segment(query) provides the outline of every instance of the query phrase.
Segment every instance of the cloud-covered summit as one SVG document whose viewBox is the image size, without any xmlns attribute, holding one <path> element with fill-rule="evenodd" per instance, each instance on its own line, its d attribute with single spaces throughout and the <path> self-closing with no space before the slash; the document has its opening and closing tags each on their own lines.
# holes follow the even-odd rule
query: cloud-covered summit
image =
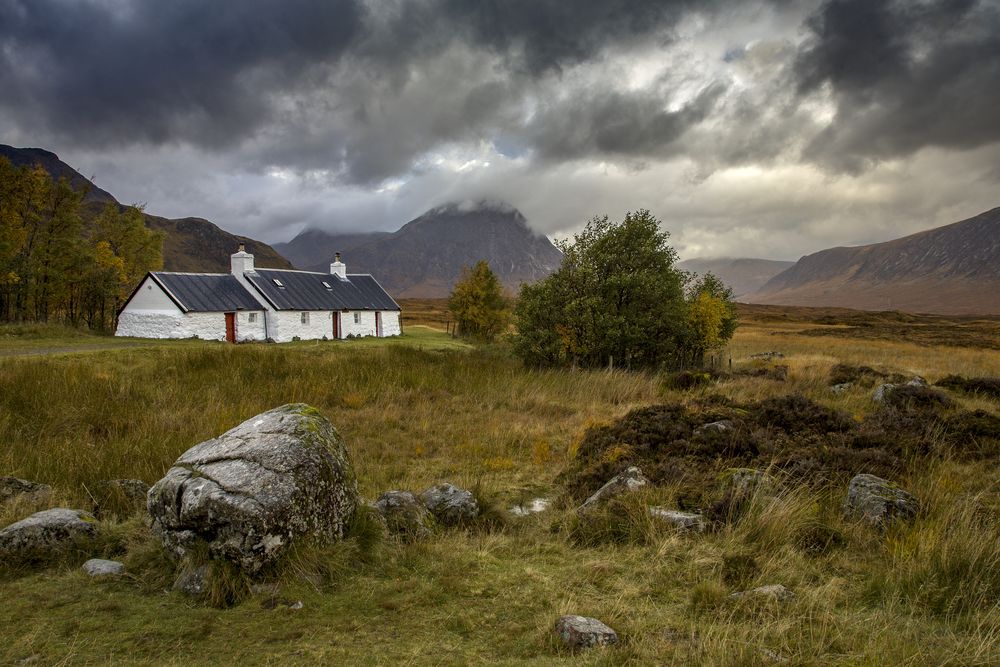
<svg viewBox="0 0 1000 667">
<path fill-rule="evenodd" d="M 993 121 L 1000 96 L 1000 12 L 994 0 L 800 0 L 615 0 L 568 2 L 561 0 L 276 0 L 203 2 L 192 0 L 0 0 L 0 138 L 7 143 L 48 147 L 121 198 L 147 201 L 154 213 L 207 215 L 232 230 L 280 240 L 309 225 L 343 229 L 390 228 L 443 201 L 488 198 L 511 201 L 544 233 L 568 232 L 593 215 L 646 207 L 664 219 L 686 254 L 756 254 L 791 257 L 820 245 L 869 241 L 988 209 L 996 186 L 1000 125 Z"/>
</svg>

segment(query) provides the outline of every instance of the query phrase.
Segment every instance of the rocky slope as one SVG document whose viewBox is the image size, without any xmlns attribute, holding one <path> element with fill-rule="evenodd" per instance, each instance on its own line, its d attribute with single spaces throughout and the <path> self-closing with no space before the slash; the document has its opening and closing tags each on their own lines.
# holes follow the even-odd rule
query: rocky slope
<svg viewBox="0 0 1000 667">
<path fill-rule="evenodd" d="M 1000 314 L 1000 206 L 969 219 L 887 242 L 863 246 L 832 248 L 803 257 L 793 266 L 773 278 L 744 300 L 752 303 L 813 306 L 836 306 L 869 310 L 897 310 L 955 315 Z"/>
<path fill-rule="evenodd" d="M 403 298 L 430 298 L 447 296 L 464 266 L 470 266 L 482 259 L 487 260 L 504 285 L 514 293 L 521 284 L 537 281 L 555 270 L 561 261 L 562 254 L 546 237 L 533 232 L 520 212 L 506 204 L 482 201 L 475 203 L 451 203 L 428 211 L 393 233 L 351 234 L 332 234 L 317 230 L 307 230 L 287 244 L 277 244 L 276 248 L 299 269 L 326 271 L 335 252 L 341 252 L 349 272 L 372 273 L 393 296 Z"/>
</svg>

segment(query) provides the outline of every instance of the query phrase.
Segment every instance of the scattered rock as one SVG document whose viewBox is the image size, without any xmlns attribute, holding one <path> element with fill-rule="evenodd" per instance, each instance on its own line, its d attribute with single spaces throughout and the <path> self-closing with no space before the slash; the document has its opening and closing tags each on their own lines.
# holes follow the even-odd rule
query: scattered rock
<svg viewBox="0 0 1000 667">
<path fill-rule="evenodd" d="M 751 468 L 732 468 L 724 472 L 722 476 L 722 483 L 723 491 L 731 493 L 736 496 L 748 496 L 760 491 L 766 492 L 774 488 L 776 482 L 775 478 L 763 470 Z"/>
<path fill-rule="evenodd" d="M 757 353 L 749 356 L 749 359 L 758 360 L 762 360 L 769 361 L 775 359 L 780 359 L 785 357 L 785 355 L 778 351 L 769 351 L 767 352 Z"/>
<path fill-rule="evenodd" d="M 382 517 L 389 532 L 413 540 L 426 538 L 431 534 L 433 519 L 427 508 L 411 493 L 407 491 L 389 491 L 382 494 L 372 506 Z"/>
<path fill-rule="evenodd" d="M 663 521 L 682 531 L 704 532 L 706 525 L 702 514 L 691 513 L 654 506 L 649 508 L 650 515 L 656 519 Z"/>
<path fill-rule="evenodd" d="M 421 494 L 421 500 L 439 522 L 446 526 L 453 526 L 463 524 L 476 518 L 479 513 L 478 504 L 473 494 L 469 491 L 446 482 L 430 487 Z"/>
<path fill-rule="evenodd" d="M 100 483 L 94 488 L 93 497 L 95 502 L 94 511 L 98 516 L 111 515 L 117 514 L 126 516 L 146 507 L 149 485 L 139 479 L 112 479 Z"/>
<path fill-rule="evenodd" d="M 836 384 L 830 387 L 830 392 L 836 395 L 841 395 L 847 392 L 853 387 L 853 383 L 848 382 L 844 383 Z"/>
<path fill-rule="evenodd" d="M 926 387 L 929 386 L 927 380 L 920 376 L 915 376 L 906 382 L 906 386 Z"/>
<path fill-rule="evenodd" d="M 551 499 L 547 498 L 535 498 L 527 503 L 514 506 L 509 509 L 510 514 L 519 517 L 524 517 L 543 512 L 549 509 L 551 505 Z"/>
<path fill-rule="evenodd" d="M 555 630 L 565 645 L 573 649 L 581 649 L 616 644 L 618 640 L 617 633 L 612 629 L 597 619 L 574 615 L 568 615 L 560 618 L 556 623 Z"/>
<path fill-rule="evenodd" d="M 48 485 L 30 481 L 8 476 L 0 477 L 0 505 L 18 499 L 30 502 L 45 502 L 51 497 L 51 487 Z"/>
<path fill-rule="evenodd" d="M 62 508 L 56 508 L 39 512 L 8 526 L 0 531 L 0 556 L 17 556 L 21 557 L 40 556 L 68 545 L 81 538 L 93 537 L 99 532 L 95 518 L 86 511 Z"/>
<path fill-rule="evenodd" d="M 172 589 L 193 597 L 200 597 L 206 594 L 208 590 L 209 579 L 211 574 L 210 569 L 206 564 L 195 566 L 188 563 L 183 567 L 173 583 Z"/>
<path fill-rule="evenodd" d="M 272 597 L 266 599 L 261 602 L 261 607 L 268 610 L 275 609 L 279 607 L 285 607 L 292 610 L 299 610 L 304 608 L 304 603 L 300 600 L 292 600 L 288 598 L 278 597 Z"/>
<path fill-rule="evenodd" d="M 779 601 L 786 601 L 795 597 L 794 592 L 780 584 L 772 584 L 759 587 L 746 591 L 735 592 L 729 595 L 729 599 L 741 599 L 746 598 L 769 599 Z"/>
<path fill-rule="evenodd" d="M 125 567 L 123 563 L 117 561 L 94 558 L 87 561 L 83 564 L 82 568 L 90 577 L 102 577 L 119 576 L 125 573 Z"/>
<path fill-rule="evenodd" d="M 873 402 L 878 403 L 884 403 L 893 390 L 896 388 L 896 384 L 885 383 L 878 386 L 874 391 L 872 397 Z"/>
<path fill-rule="evenodd" d="M 581 512 L 592 509 L 613 498 L 632 491 L 647 485 L 649 482 L 638 467 L 631 466 L 611 479 L 593 494 L 577 509 Z"/>
<path fill-rule="evenodd" d="M 284 553 L 293 541 L 304 538 L 324 543 L 341 538 L 357 506 L 357 483 L 344 442 L 329 421 L 308 405 L 290 404 L 259 414 L 216 438 L 199 444 L 186 451 L 148 493 L 148 506 L 154 528 L 170 553 L 181 560 L 204 549 L 210 558 L 230 560 L 252 574 Z"/>
<path fill-rule="evenodd" d="M 698 435 L 708 433 L 723 433 L 733 430 L 734 426 L 730 420 L 722 420 L 705 424 L 695 429 L 693 434 Z"/>
<path fill-rule="evenodd" d="M 881 527 L 895 519 L 911 520 L 915 517 L 919 509 L 919 502 L 915 497 L 885 479 L 869 474 L 858 474 L 850 482 L 844 504 L 845 516 L 857 518 L 874 527 Z"/>
</svg>

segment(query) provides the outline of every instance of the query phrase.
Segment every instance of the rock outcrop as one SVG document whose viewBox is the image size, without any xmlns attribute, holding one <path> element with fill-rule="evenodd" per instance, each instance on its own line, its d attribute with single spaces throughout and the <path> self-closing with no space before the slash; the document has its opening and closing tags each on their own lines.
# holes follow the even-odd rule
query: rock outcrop
<svg viewBox="0 0 1000 667">
<path fill-rule="evenodd" d="M 883 527 L 895 519 L 912 520 L 919 510 L 919 502 L 914 496 L 885 479 L 869 474 L 858 474 L 850 481 L 843 507 L 845 515 L 851 518 L 856 518 L 874 527 Z"/>
<path fill-rule="evenodd" d="M 455 486 L 449 483 L 440 483 L 426 490 L 421 494 L 421 500 L 427 508 L 442 525 L 449 526 L 459 525 L 475 519 L 479 514 L 479 506 L 473 494 L 469 491 Z"/>
<path fill-rule="evenodd" d="M 154 527 L 168 550 L 177 558 L 185 558 L 195 551 L 204 551 L 210 558 L 230 560 L 251 574 L 283 554 L 294 540 L 306 539 L 326 543 L 342 537 L 358 503 L 356 479 L 344 442 L 329 421 L 308 405 L 290 404 L 257 415 L 220 436 L 196 445 L 183 454 L 148 493 L 148 507 Z"/>
<path fill-rule="evenodd" d="M 649 482 L 638 467 L 631 466 L 611 479 L 593 494 L 578 508 L 578 512 L 587 512 L 603 504 L 611 499 L 646 486 Z"/>
<path fill-rule="evenodd" d="M 575 615 L 567 615 L 558 619 L 555 627 L 555 631 L 566 646 L 575 649 L 581 649 L 616 644 L 618 640 L 617 633 L 607 625 L 597 619 Z"/>
<path fill-rule="evenodd" d="M 21 500 L 26 500 L 30 502 L 45 502 L 51 495 L 51 487 L 45 484 L 30 481 L 8 476 L 0 477 L 0 506 L 8 501 Z"/>
<path fill-rule="evenodd" d="M 433 525 L 433 518 L 429 510 L 409 491 L 389 491 L 382 494 L 373 505 L 374 509 L 381 515 L 389 532 L 410 540 L 422 539 L 430 536 Z"/>
<path fill-rule="evenodd" d="M 0 557 L 14 557 L 19 558 L 41 556 L 74 544 L 77 540 L 95 536 L 99 530 L 95 517 L 81 510 L 57 508 L 39 512 L 8 526 L 0 531 Z"/>
</svg>

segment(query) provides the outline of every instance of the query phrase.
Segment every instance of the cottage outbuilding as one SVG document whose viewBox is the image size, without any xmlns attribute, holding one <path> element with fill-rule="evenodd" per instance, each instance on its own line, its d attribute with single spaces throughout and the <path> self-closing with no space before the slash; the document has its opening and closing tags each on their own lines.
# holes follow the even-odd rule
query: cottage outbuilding
<svg viewBox="0 0 1000 667">
<path fill-rule="evenodd" d="M 370 274 L 348 274 L 338 252 L 329 273 L 255 268 L 254 258 L 242 245 L 231 257 L 230 274 L 151 272 L 145 276 L 119 313 L 116 335 L 146 338 L 197 338 L 232 342 L 259 341 L 287 342 L 292 340 L 337 339 L 358 336 L 388 337 L 401 334 L 400 307 Z"/>
</svg>

